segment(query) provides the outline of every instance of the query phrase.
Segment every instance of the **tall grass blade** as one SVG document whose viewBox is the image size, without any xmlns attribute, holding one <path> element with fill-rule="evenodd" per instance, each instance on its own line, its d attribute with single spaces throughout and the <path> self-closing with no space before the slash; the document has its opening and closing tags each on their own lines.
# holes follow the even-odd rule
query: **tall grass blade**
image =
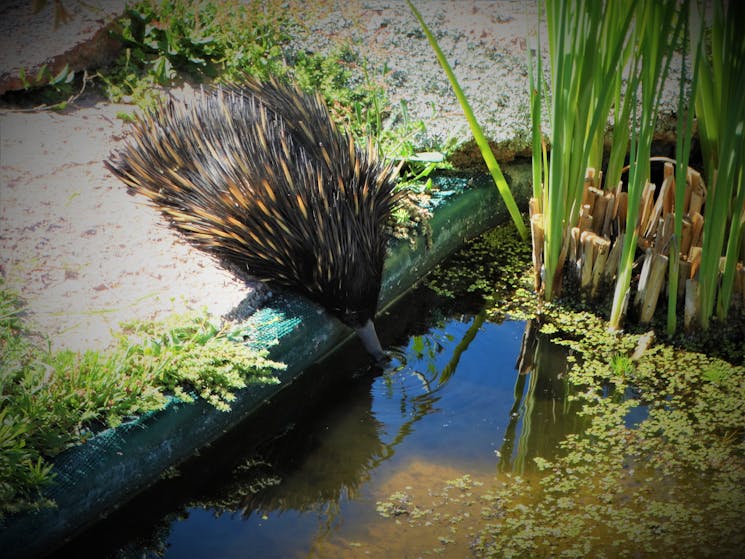
<svg viewBox="0 0 745 559">
<path fill-rule="evenodd" d="M 670 251 L 668 278 L 668 303 L 666 328 L 668 335 L 673 335 L 677 326 L 677 310 L 678 288 L 680 280 L 680 241 L 682 237 L 683 213 L 689 160 L 693 130 L 694 98 L 700 58 L 700 44 L 696 44 L 692 51 L 693 55 L 690 90 L 687 94 L 685 85 L 687 76 L 686 56 L 682 54 L 681 67 L 681 76 L 679 84 L 678 113 L 678 119 L 676 125 L 676 151 L 674 232 L 672 245 Z M 690 29 L 690 8 L 680 15 L 686 18 L 684 22 L 683 37 L 684 44 L 693 44 Z M 695 35 L 700 38 L 703 34 L 699 33 Z M 703 17 L 700 24 L 703 25 Z"/>
<path fill-rule="evenodd" d="M 512 219 L 522 239 L 527 241 L 528 233 L 521 214 L 486 138 L 460 86 L 452 69 L 434 37 L 419 12 L 410 0 L 406 0 L 408 5 L 420 24 L 444 71 L 463 110 L 480 151 Z"/>
<path fill-rule="evenodd" d="M 533 185 L 533 197 L 540 205 L 544 181 L 542 159 L 543 151 L 543 135 L 541 121 L 541 106 L 543 95 L 543 71 L 541 49 L 540 32 L 536 31 L 535 64 L 533 60 L 532 50 L 528 44 L 527 50 L 528 62 L 530 108 L 532 127 L 532 163 Z M 541 27 L 540 7 L 538 11 L 538 30 Z M 538 211 L 543 212 L 542 207 L 538 207 Z"/>
</svg>

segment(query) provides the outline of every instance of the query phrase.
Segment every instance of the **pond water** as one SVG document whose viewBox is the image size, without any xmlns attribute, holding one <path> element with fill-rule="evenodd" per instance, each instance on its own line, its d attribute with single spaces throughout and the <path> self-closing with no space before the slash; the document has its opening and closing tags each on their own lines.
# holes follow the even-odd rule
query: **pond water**
<svg viewBox="0 0 745 559">
<path fill-rule="evenodd" d="M 467 473 L 473 481 L 518 473 L 529 478 L 534 474 L 533 456 L 552 457 L 557 444 L 567 433 L 581 428 L 581 420 L 567 394 L 565 350 L 536 334 L 531 323 L 512 321 L 489 323 L 472 300 L 444 303 L 423 287 L 407 297 L 377 323 L 383 342 L 393 357 L 386 370 L 370 369 L 357 341 L 317 366 L 281 401 L 228 436 L 61 550 L 58 555 L 69 557 L 263 558 L 338 557 L 469 557 L 469 533 L 453 537 L 451 530 L 436 518 L 424 529 L 409 532 L 395 509 L 382 504 L 402 486 L 414 496 L 425 496 L 436 488 Z M 446 506 L 465 511 L 461 498 L 451 498 Z"/>
</svg>

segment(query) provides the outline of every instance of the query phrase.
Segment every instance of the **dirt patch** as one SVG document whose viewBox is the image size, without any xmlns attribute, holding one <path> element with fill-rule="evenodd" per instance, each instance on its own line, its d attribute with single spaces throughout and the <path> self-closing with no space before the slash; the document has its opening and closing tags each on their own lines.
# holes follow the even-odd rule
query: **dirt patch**
<svg viewBox="0 0 745 559">
<path fill-rule="evenodd" d="M 170 313 L 205 308 L 214 315 L 226 314 L 246 297 L 255 295 L 253 289 L 216 265 L 211 258 L 189 246 L 163 222 L 155 210 L 145 205 L 143 199 L 129 195 L 124 186 L 107 171 L 102 162 L 121 140 L 125 127 L 115 113 L 132 109 L 90 98 L 61 113 L 48 112 L 3 114 L 0 124 L 0 270 L 10 288 L 18 291 L 28 305 L 28 317 L 39 331 L 49 336 L 53 346 L 76 349 L 99 348 L 108 345 L 122 320 L 156 318 Z"/>
</svg>

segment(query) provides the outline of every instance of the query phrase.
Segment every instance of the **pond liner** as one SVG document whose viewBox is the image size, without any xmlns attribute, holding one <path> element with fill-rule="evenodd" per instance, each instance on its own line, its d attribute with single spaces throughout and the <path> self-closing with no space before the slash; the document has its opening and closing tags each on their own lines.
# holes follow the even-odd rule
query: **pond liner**
<svg viewBox="0 0 745 559">
<path fill-rule="evenodd" d="M 304 298 L 285 293 L 270 296 L 242 325 L 241 330 L 254 333 L 248 343 L 256 347 L 269 347 L 269 358 L 286 364 L 286 370 L 276 372 L 277 383 L 256 382 L 237 392 L 229 412 L 220 411 L 201 399 L 189 404 L 173 398 L 165 408 L 95 435 L 85 443 L 67 450 L 54 459 L 55 481 L 43 494 L 56 502 L 56 507 L 6 518 L 0 525 L 0 557 L 42 557 L 49 554 L 125 502 L 157 482 L 166 470 L 183 462 L 219 438 L 239 423 L 250 421 L 250 416 L 301 375 L 303 371 L 347 342 L 356 343 L 353 331 Z M 379 313 L 391 306 L 441 261 L 463 245 L 465 241 L 509 219 L 509 215 L 490 177 L 449 174 L 433 177 L 437 190 L 433 196 L 428 234 L 418 234 L 413 240 L 394 240 L 388 250 L 379 302 Z M 518 204 L 524 211 L 530 194 L 530 161 L 504 164 L 502 168 Z"/>
</svg>

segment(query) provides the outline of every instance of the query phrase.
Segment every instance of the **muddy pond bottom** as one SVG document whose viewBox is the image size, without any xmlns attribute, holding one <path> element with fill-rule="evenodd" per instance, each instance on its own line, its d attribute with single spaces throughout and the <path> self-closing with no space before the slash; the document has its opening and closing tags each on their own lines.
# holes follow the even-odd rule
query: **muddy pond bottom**
<svg viewBox="0 0 745 559">
<path fill-rule="evenodd" d="M 559 440 L 581 427 L 573 405 L 568 401 L 565 351 L 531 331 L 531 324 L 519 321 L 489 323 L 482 314 L 434 311 L 403 318 L 400 304 L 378 326 L 393 359 L 385 370 L 371 370 L 356 344 L 311 370 L 293 400 L 273 406 L 274 412 L 253 419 L 197 458 L 61 550 L 59 555 L 81 557 L 248 558 L 469 557 L 474 531 L 479 528 L 480 507 L 469 503 L 483 482 L 517 473 L 530 478 L 534 470 L 533 456 L 552 457 Z M 320 375 L 325 368 L 344 368 L 343 374 L 320 396 L 314 395 L 313 375 Z M 426 500 L 438 502 L 436 511 L 409 506 Z M 415 515 L 420 527 L 411 531 L 408 521 Z"/>
</svg>

